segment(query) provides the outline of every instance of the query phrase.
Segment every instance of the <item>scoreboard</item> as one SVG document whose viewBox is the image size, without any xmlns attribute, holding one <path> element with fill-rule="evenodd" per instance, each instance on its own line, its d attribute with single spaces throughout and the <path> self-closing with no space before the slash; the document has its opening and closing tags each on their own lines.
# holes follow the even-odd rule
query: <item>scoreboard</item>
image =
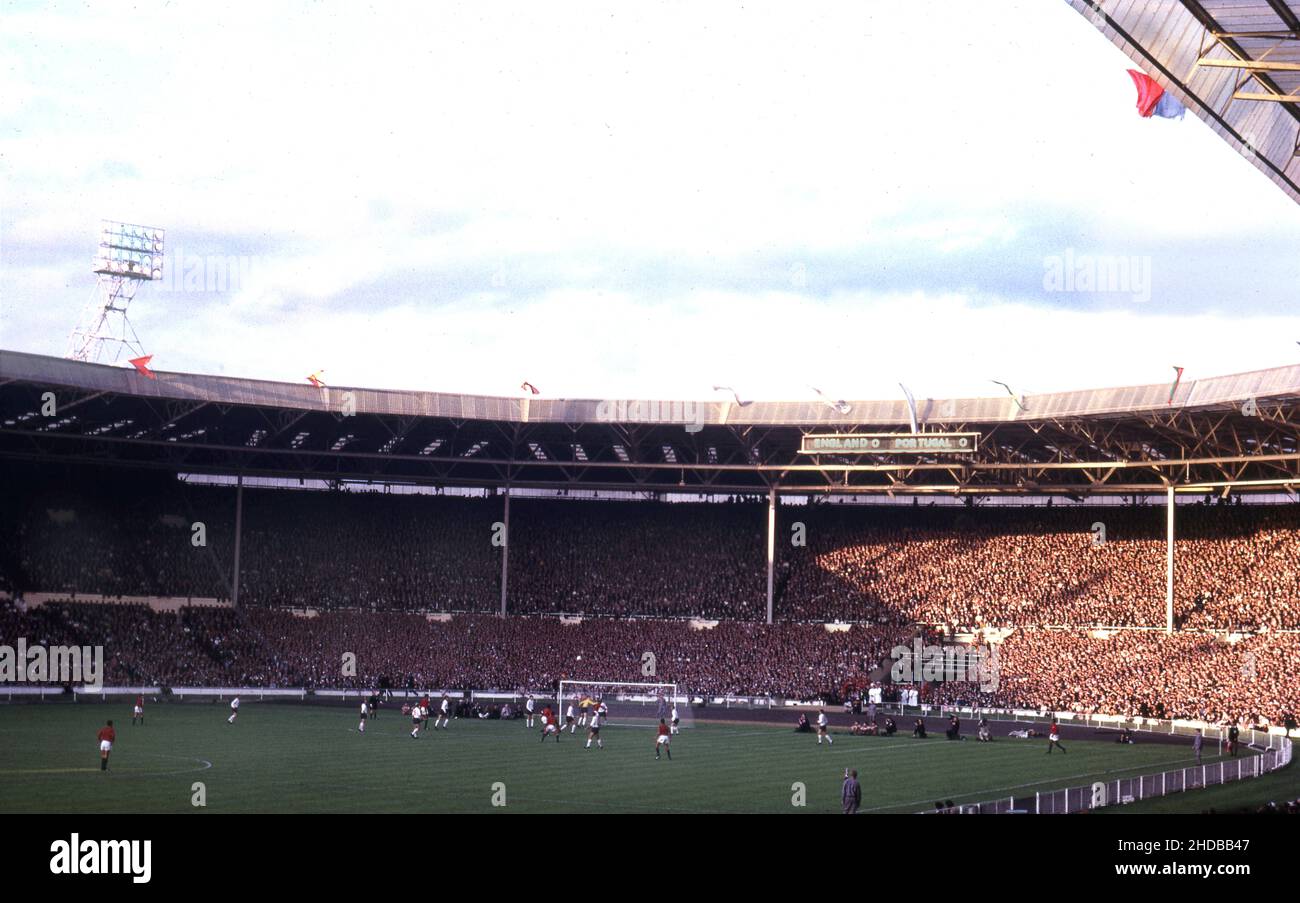
<svg viewBox="0 0 1300 903">
<path fill-rule="evenodd" d="M 809 434 L 802 436 L 800 454 L 866 454 L 883 455 L 906 454 L 972 454 L 977 450 L 980 433 L 841 433 L 837 434 Z"/>
</svg>

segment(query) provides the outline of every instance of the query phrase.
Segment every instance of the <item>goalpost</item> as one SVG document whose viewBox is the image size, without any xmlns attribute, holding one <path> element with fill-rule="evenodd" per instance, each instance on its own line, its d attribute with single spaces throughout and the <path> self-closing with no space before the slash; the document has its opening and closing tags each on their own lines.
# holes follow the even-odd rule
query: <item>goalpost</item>
<svg viewBox="0 0 1300 903">
<path fill-rule="evenodd" d="M 583 710 L 580 705 L 584 700 L 604 702 L 608 710 L 609 724 L 616 725 L 657 726 L 660 717 L 671 722 L 672 708 L 676 705 L 680 728 L 693 724 L 689 694 L 679 693 L 677 683 L 638 683 L 630 682 L 561 680 L 557 695 L 557 716 L 560 724 L 564 725 L 569 705 L 573 706 L 576 719 L 581 719 Z M 586 710 L 589 717 L 592 710 L 590 706 Z"/>
</svg>

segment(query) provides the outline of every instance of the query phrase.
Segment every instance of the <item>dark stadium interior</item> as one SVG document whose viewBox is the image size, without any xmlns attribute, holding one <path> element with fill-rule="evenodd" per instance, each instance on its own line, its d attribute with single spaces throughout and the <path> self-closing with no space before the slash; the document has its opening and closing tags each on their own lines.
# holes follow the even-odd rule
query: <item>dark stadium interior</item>
<svg viewBox="0 0 1300 903">
<path fill-rule="evenodd" d="M 957 627 L 1161 627 L 1164 621 L 1164 511 L 1156 506 L 971 508 L 817 504 L 779 507 L 775 617 L 780 620 L 942 624 Z M 502 500 L 451 495 L 244 489 L 240 604 L 266 607 L 495 613 L 500 603 L 500 550 L 491 543 Z M 512 504 L 511 613 L 761 620 L 764 615 L 764 505 L 753 502 L 686 503 L 515 499 Z M 18 591 L 229 598 L 235 512 L 235 488 L 187 483 L 154 472 L 10 463 L 5 484 L 4 558 L 0 562 L 2 585 Z M 1241 631 L 1300 628 L 1300 504 L 1206 504 L 1181 504 L 1174 620 L 1181 627 Z M 206 546 L 192 545 L 191 523 L 204 523 Z M 802 523 L 807 545 L 793 545 L 793 524 Z M 1091 526 L 1106 523 L 1106 542 L 1095 543 Z"/>
<path fill-rule="evenodd" d="M 1294 599 L 1300 582 L 1300 505 L 1198 504 L 1183 505 L 1175 634 L 1125 629 L 1102 639 L 1088 633 L 1095 627 L 1160 628 L 1163 615 L 1163 511 L 1151 506 L 994 508 L 812 505 L 782 508 L 778 536 L 803 522 L 808 545 L 779 542 L 775 624 L 763 624 L 764 506 L 749 501 L 702 504 L 518 499 L 512 509 L 511 618 L 498 618 L 500 551 L 490 541 L 501 500 L 443 495 L 277 489 L 244 490 L 241 607 L 183 607 L 178 614 L 158 613 L 141 604 L 50 603 L 20 614 L 7 602 L 3 634 L 56 642 L 103 642 L 109 651 L 108 682 L 269 686 L 437 686 L 548 690 L 560 679 L 637 680 L 642 650 L 656 649 L 660 674 L 698 693 L 832 698 L 883 676 L 877 667 L 923 623 L 956 631 L 993 627 L 1011 630 L 1000 645 L 1002 686 L 981 694 L 973 684 L 928 683 L 923 699 L 1165 716 L 1261 715 L 1277 724 L 1300 706 L 1293 665 L 1300 655 Z M 229 599 L 235 492 L 231 487 L 187 484 L 158 472 L 19 463 L 6 468 L 0 580 L 8 592 Z M 337 678 L 341 652 L 354 651 L 362 665 L 356 678 Z M 1107 524 L 1107 542 L 1094 547 L 1090 525 L 1099 519 Z M 206 547 L 190 541 L 196 520 L 206 527 Z M 846 632 L 827 632 L 826 621 L 858 622 Z M 463 612 L 448 621 L 428 620 L 422 612 Z M 713 629 L 695 629 L 686 618 L 718 620 Z M 564 624 L 557 614 L 583 616 L 579 625 Z M 1253 633 L 1230 644 L 1225 631 Z"/>
</svg>

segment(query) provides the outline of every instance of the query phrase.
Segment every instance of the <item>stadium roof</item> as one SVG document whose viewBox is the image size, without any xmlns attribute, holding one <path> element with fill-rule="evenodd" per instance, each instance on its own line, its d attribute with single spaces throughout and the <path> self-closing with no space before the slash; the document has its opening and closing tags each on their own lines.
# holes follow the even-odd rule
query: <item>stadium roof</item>
<svg viewBox="0 0 1300 903">
<path fill-rule="evenodd" d="M 1300 4 L 1292 0 L 1068 0 L 1146 73 L 1163 86 L 1296 201 L 1300 203 Z"/>
<path fill-rule="evenodd" d="M 911 433 L 906 400 L 848 401 L 842 408 L 821 402 L 674 401 L 513 398 L 291 384 L 220 376 L 159 372 L 153 380 L 131 369 L 0 350 L 0 457 L 164 468 L 174 471 L 453 485 L 724 493 L 766 491 L 773 486 L 790 493 L 1111 494 L 1161 491 L 1168 484 L 1201 491 L 1225 487 L 1271 491 L 1300 484 L 1300 365 L 1184 382 L 1012 397 L 917 400 L 920 431 L 981 434 L 974 453 L 803 453 L 800 444 L 811 434 Z"/>
</svg>

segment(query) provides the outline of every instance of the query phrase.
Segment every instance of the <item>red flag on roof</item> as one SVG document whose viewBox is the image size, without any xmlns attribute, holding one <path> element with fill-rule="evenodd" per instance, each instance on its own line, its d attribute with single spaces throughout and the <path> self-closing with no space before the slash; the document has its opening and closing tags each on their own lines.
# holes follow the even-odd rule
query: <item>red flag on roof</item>
<svg viewBox="0 0 1300 903">
<path fill-rule="evenodd" d="M 151 360 L 153 355 L 145 355 L 128 360 L 136 369 L 140 373 L 151 379 L 156 379 L 156 374 L 146 366 Z"/>
<path fill-rule="evenodd" d="M 1150 77 L 1138 70 L 1127 70 L 1134 83 L 1138 93 L 1136 106 L 1141 117 L 1148 118 L 1154 115 L 1165 118 L 1182 118 L 1186 111 L 1182 103 L 1172 96 L 1166 93 L 1164 88 Z"/>
<path fill-rule="evenodd" d="M 1128 72 L 1138 90 L 1137 109 L 1140 115 L 1144 118 L 1151 116 L 1155 106 L 1164 90 L 1158 83 L 1140 71 L 1129 69 Z"/>
<path fill-rule="evenodd" d="M 525 381 L 520 386 L 521 390 L 526 390 L 530 392 L 534 395 L 540 394 L 540 391 L 534 385 L 527 381 Z"/>
</svg>

